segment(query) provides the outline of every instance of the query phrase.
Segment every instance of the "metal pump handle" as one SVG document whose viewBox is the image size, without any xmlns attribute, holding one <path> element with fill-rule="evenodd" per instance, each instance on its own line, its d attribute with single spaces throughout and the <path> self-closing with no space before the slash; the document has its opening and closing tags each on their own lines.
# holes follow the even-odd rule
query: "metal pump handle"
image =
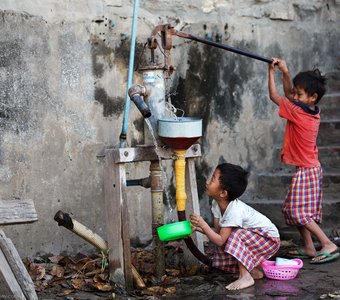
<svg viewBox="0 0 340 300">
<path fill-rule="evenodd" d="M 262 61 L 268 63 L 272 63 L 273 60 L 270 58 L 268 58 L 252 53 L 236 48 L 231 47 L 227 45 L 219 43 L 205 39 L 188 34 L 183 32 L 177 31 L 174 30 L 173 34 L 179 37 L 180 37 L 193 40 L 209 45 L 226 50 L 232 52 L 245 56 Z"/>
<path fill-rule="evenodd" d="M 209 40 L 191 35 L 180 31 L 175 30 L 170 24 L 163 24 L 155 27 L 152 32 L 151 36 L 148 40 L 148 46 L 151 50 L 152 62 L 154 62 L 154 52 L 156 48 L 160 47 L 157 38 L 160 34 L 161 38 L 161 45 L 164 50 L 164 54 L 165 64 L 161 69 L 165 70 L 165 74 L 168 78 L 176 68 L 171 65 L 171 58 L 170 51 L 172 48 L 172 36 L 178 36 L 178 37 L 192 40 L 215 47 L 232 52 L 245 56 L 268 63 L 272 63 L 274 61 L 270 58 L 265 57 L 236 48 Z"/>
</svg>

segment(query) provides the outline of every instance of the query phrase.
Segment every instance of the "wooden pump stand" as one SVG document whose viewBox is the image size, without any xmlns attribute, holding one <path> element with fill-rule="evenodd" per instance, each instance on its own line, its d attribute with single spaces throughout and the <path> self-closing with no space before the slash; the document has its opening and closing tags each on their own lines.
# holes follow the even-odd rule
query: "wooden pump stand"
<svg viewBox="0 0 340 300">
<path fill-rule="evenodd" d="M 31 199 L 18 199 L 4 200 L 0 199 L 0 299 L 39 300 L 35 291 L 34 284 L 19 255 L 19 254 L 12 241 L 7 237 L 2 229 L 6 226 L 10 226 L 14 224 L 18 224 L 31 223 L 37 221 L 38 219 L 33 200 Z"/>
<path fill-rule="evenodd" d="M 141 146 L 143 147 L 110 149 L 106 150 L 105 157 L 104 182 L 104 186 L 106 213 L 107 235 L 110 279 L 115 282 L 124 286 L 128 289 L 133 289 L 133 275 L 131 269 L 130 232 L 129 224 L 128 205 L 126 189 L 126 169 L 125 164 L 130 163 L 146 161 L 152 162 L 151 173 L 160 170 L 155 170 L 155 162 L 159 163 L 159 160 L 171 160 L 175 159 L 174 154 L 171 149 L 157 149 L 153 146 Z M 194 159 L 201 156 L 201 149 L 199 144 L 193 144 L 186 152 L 186 191 L 188 199 L 187 204 L 187 210 L 199 214 L 199 206 Z M 199 250 L 204 252 L 202 235 L 195 235 L 193 238 L 196 243 Z M 164 257 L 159 260 L 163 266 L 159 266 L 158 270 L 164 270 Z M 159 251 L 155 255 L 160 256 Z M 155 228 L 155 223 L 151 225 Z M 160 242 L 156 240 L 156 244 Z"/>
</svg>

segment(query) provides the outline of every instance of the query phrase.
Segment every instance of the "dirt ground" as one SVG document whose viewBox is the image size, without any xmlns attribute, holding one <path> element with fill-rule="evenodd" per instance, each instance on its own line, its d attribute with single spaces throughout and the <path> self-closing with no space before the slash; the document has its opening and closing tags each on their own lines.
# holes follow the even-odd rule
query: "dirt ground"
<svg viewBox="0 0 340 300">
<path fill-rule="evenodd" d="M 308 259 L 303 259 L 304 265 L 295 279 L 282 281 L 265 278 L 256 281 L 254 286 L 238 291 L 226 291 L 225 286 L 236 279 L 232 275 L 203 266 L 193 269 L 186 268 L 181 260 L 182 250 L 177 246 L 167 246 L 166 255 L 166 274 L 161 282 L 156 282 L 152 274 L 154 270 L 151 253 L 140 249 L 133 253 L 133 261 L 146 283 L 146 289 L 137 289 L 128 292 L 122 288 L 114 285 L 111 291 L 87 290 L 73 289 L 68 280 L 37 292 L 39 300 L 63 299 L 68 300 L 101 300 L 116 299 L 120 300 L 135 299 L 146 299 L 150 300 L 163 299 L 172 299 L 176 300 L 189 299 L 197 300 L 220 299 L 247 299 L 266 300 L 273 299 L 277 300 L 296 299 L 302 300 L 325 299 L 340 299 L 340 258 L 324 264 L 310 264 Z M 276 256 L 283 257 L 286 249 L 282 247 Z"/>
</svg>

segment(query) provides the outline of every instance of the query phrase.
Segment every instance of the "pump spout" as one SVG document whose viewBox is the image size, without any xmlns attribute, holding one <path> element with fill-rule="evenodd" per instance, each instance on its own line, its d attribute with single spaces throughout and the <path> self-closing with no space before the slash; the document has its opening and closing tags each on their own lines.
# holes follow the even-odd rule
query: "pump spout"
<svg viewBox="0 0 340 300">
<path fill-rule="evenodd" d="M 135 85 L 131 87 L 130 87 L 128 91 L 128 94 L 130 98 L 135 104 L 139 111 L 140 111 L 144 118 L 148 118 L 151 116 L 151 112 L 150 109 L 143 99 L 142 96 L 146 96 L 148 93 L 147 94 L 147 90 L 144 86 L 140 85 Z"/>
</svg>

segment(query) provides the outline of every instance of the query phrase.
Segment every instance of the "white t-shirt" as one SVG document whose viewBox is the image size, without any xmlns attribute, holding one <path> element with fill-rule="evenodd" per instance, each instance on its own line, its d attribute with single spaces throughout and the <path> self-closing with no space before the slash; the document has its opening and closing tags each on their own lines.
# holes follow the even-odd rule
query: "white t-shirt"
<svg viewBox="0 0 340 300">
<path fill-rule="evenodd" d="M 222 217 L 221 211 L 216 200 L 213 200 L 211 210 L 215 218 L 219 218 L 219 227 L 238 227 L 247 229 L 248 228 L 257 228 L 267 232 L 269 236 L 274 237 L 279 237 L 279 232 L 275 225 L 271 222 L 269 218 L 257 211 L 253 208 L 238 199 L 234 200 L 230 202 Z"/>
</svg>

